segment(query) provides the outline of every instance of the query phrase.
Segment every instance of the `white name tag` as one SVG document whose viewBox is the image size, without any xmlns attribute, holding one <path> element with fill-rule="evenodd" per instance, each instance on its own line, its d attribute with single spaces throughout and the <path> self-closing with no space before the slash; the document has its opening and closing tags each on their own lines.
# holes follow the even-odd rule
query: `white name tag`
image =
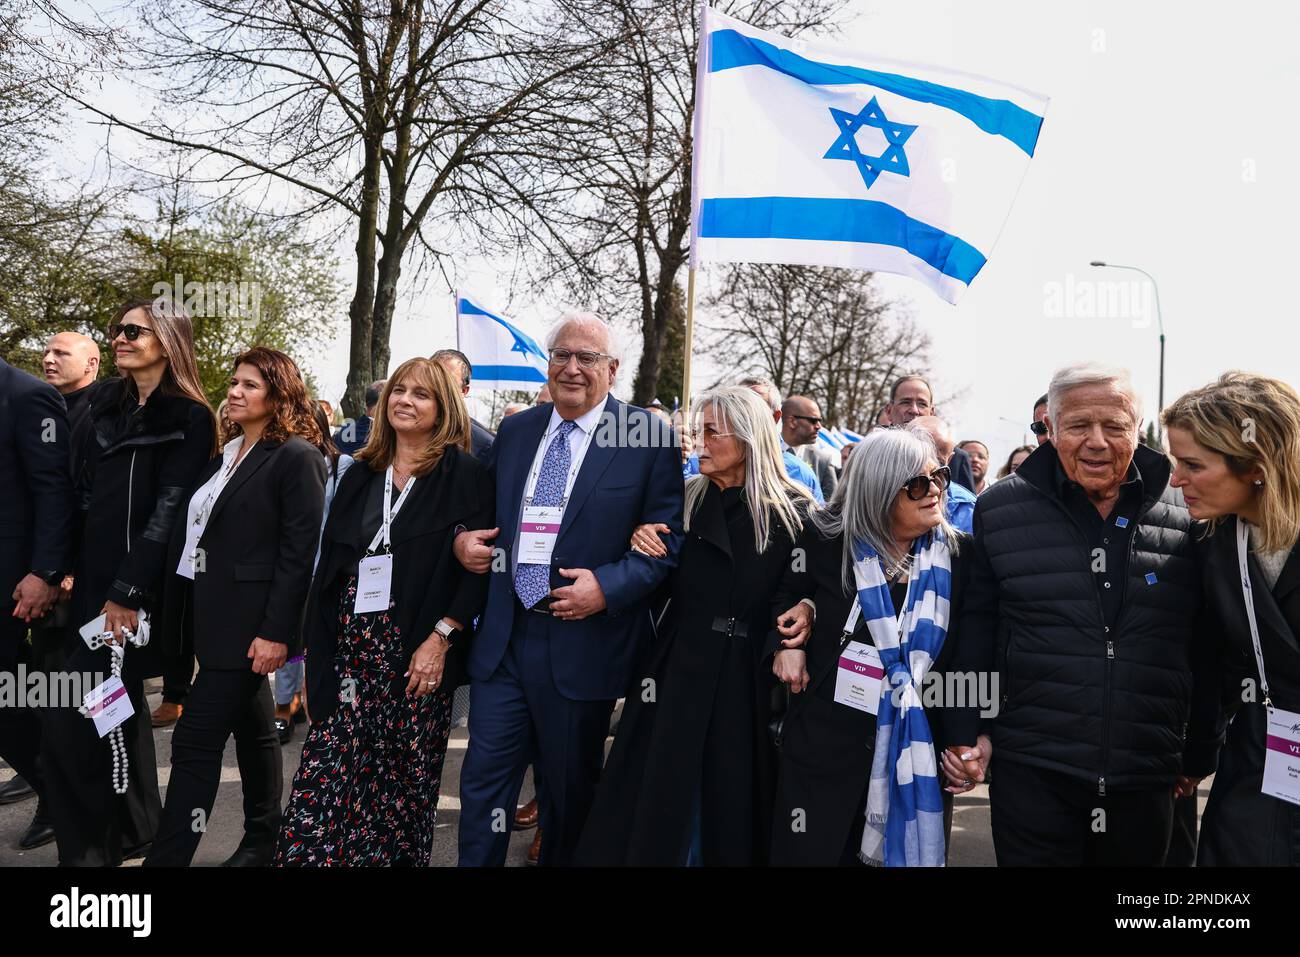
<svg viewBox="0 0 1300 957">
<path fill-rule="evenodd" d="M 391 555 L 385 554 L 364 558 L 359 562 L 357 593 L 354 609 L 356 614 L 387 611 L 390 604 L 393 560 Z"/>
<path fill-rule="evenodd" d="M 522 564 L 540 564 L 549 565 L 561 524 L 564 509 L 557 506 L 525 506 L 519 528 L 519 540 L 518 562 Z"/>
<path fill-rule="evenodd" d="M 99 737 L 103 737 L 134 714 L 134 709 L 121 680 L 117 677 L 110 678 L 86 694 L 83 702 L 88 714 L 93 720 Z"/>
<path fill-rule="evenodd" d="M 1264 794 L 1295 804 L 1300 805 L 1300 713 L 1292 712 L 1274 708 L 1268 718 L 1265 759 L 1262 788 Z"/>
<path fill-rule="evenodd" d="M 884 675 L 880 657 L 874 646 L 862 642 L 850 641 L 838 660 L 834 702 L 876 715 L 878 711 L 882 680 Z"/>
</svg>

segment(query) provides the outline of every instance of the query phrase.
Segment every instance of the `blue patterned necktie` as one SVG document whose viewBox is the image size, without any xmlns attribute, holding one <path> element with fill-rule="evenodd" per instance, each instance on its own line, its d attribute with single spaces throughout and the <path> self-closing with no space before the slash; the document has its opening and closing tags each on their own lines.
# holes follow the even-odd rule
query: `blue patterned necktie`
<svg viewBox="0 0 1300 957">
<path fill-rule="evenodd" d="M 572 458 L 568 435 L 575 429 L 575 422 L 563 420 L 544 455 L 542 464 L 530 505 L 536 506 L 557 507 L 562 505 Z M 524 608 L 530 609 L 545 597 L 550 592 L 550 565 L 522 563 L 517 564 L 515 575 L 515 589 Z"/>
</svg>

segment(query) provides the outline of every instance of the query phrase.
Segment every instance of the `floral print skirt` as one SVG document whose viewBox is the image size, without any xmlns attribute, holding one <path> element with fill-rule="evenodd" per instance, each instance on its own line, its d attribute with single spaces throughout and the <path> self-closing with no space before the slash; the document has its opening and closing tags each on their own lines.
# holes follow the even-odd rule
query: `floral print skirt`
<svg viewBox="0 0 1300 957">
<path fill-rule="evenodd" d="M 341 698 L 332 715 L 310 726 L 278 839 L 275 866 L 427 866 L 430 856 L 438 796 L 451 721 L 451 695 L 443 690 L 413 698 L 406 694 L 407 655 L 389 613 L 353 614 L 358 579 L 353 575 L 340 601 L 338 652 L 335 661 Z"/>
</svg>

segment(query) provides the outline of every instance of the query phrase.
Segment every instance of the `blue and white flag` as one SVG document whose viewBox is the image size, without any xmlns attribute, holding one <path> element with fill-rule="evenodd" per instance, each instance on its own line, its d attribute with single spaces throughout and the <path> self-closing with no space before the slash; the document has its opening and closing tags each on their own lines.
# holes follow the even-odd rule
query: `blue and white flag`
<svg viewBox="0 0 1300 957">
<path fill-rule="evenodd" d="M 950 303 L 957 302 L 989 257 L 1033 155 L 1048 101 L 1046 97 L 990 79 L 941 68 L 881 59 L 814 41 L 795 40 L 756 28 L 705 7 L 701 24 L 695 117 L 691 266 L 704 262 L 766 262 L 858 268 L 913 276 Z"/>
<path fill-rule="evenodd" d="M 475 387 L 492 390 L 536 390 L 547 381 L 548 357 L 538 342 L 511 322 L 486 310 L 464 293 L 457 293 L 457 330 L 459 349 L 466 354 L 473 367 L 471 381 Z"/>
</svg>

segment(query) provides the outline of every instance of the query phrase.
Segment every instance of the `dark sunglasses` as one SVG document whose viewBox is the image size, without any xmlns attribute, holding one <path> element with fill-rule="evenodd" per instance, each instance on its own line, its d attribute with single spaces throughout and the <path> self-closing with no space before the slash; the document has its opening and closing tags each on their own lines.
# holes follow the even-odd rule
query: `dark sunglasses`
<svg viewBox="0 0 1300 957">
<path fill-rule="evenodd" d="M 124 324 L 118 323 L 114 323 L 109 326 L 108 332 L 110 341 L 115 340 L 120 335 L 124 335 L 127 341 L 133 342 L 137 340 L 142 333 L 154 334 L 152 329 L 137 324 L 131 323 Z"/>
<path fill-rule="evenodd" d="M 1032 433 L 1037 436 L 1044 436 L 1048 434 L 1048 427 L 1045 421 L 1035 421 L 1030 424 L 1029 428 Z"/>
<path fill-rule="evenodd" d="M 903 487 L 909 498 L 914 501 L 921 501 L 929 494 L 932 483 L 938 486 L 940 493 L 944 492 L 949 486 L 951 479 L 951 474 L 948 466 L 941 466 L 928 475 L 918 475 L 908 480 Z"/>
<path fill-rule="evenodd" d="M 815 417 L 803 415 L 790 414 L 789 418 L 798 420 L 801 419 L 820 428 L 823 420 L 819 417 Z"/>
</svg>

